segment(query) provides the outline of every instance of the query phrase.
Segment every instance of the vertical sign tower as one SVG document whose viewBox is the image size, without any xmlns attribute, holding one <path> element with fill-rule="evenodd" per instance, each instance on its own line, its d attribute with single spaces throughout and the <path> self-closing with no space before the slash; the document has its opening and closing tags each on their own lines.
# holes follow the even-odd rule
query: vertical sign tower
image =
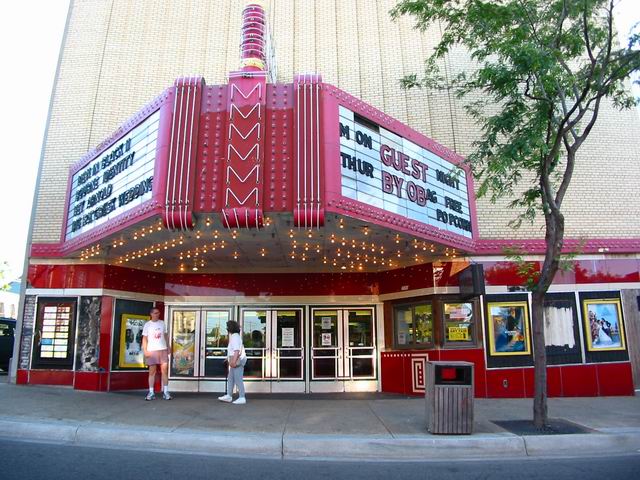
<svg viewBox="0 0 640 480">
<path fill-rule="evenodd" d="M 267 68 L 267 31 L 265 10 L 259 2 L 251 2 L 244 8 L 243 15 L 241 49 L 241 70 L 229 73 L 227 102 L 228 120 L 228 136 L 226 164 L 224 170 L 222 221 L 227 228 L 260 228 L 263 224 L 264 213 L 263 208 L 264 189 L 263 184 L 265 150 L 264 145 Z"/>
</svg>

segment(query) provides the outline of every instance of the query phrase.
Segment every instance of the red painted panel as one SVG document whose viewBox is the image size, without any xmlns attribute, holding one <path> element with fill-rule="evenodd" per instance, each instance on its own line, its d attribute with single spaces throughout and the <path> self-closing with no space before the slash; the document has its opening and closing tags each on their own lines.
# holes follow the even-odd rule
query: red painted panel
<svg viewBox="0 0 640 480">
<path fill-rule="evenodd" d="M 486 285 L 497 286 L 501 286 L 505 285 L 512 286 L 521 286 L 525 284 L 526 279 L 518 274 L 518 265 L 513 262 L 482 262 L 484 269 L 484 273 Z M 539 262 L 534 262 L 534 271 L 540 271 L 540 266 Z"/>
<path fill-rule="evenodd" d="M 294 97 L 292 84 L 267 84 L 267 107 L 266 138 L 272 140 L 265 147 L 265 171 L 264 175 L 265 187 L 264 199 L 266 211 L 293 211 L 294 203 L 293 161 L 294 147 L 293 142 L 294 134 L 294 113 L 293 109 Z"/>
<path fill-rule="evenodd" d="M 106 372 L 110 372 L 110 360 L 112 329 L 112 322 L 114 303 L 114 298 L 109 296 L 103 296 L 101 304 L 100 334 L 99 347 L 99 361 L 98 366 Z"/>
<path fill-rule="evenodd" d="M 576 283 L 598 283 L 603 282 L 607 283 L 611 280 L 608 274 L 604 270 L 603 265 L 599 265 L 604 262 L 597 260 L 579 260 L 574 262 L 575 264 L 575 269 Z"/>
<path fill-rule="evenodd" d="M 434 280 L 432 263 L 385 271 L 378 274 L 378 278 L 380 283 L 380 294 L 399 292 L 403 290 L 411 290 L 423 288 L 430 288 L 434 286 Z"/>
<path fill-rule="evenodd" d="M 225 85 L 216 85 L 214 86 L 205 86 L 202 99 L 199 134 L 199 146 L 196 162 L 197 175 L 194 211 L 201 212 L 212 212 L 220 210 L 222 199 L 221 193 L 222 185 L 223 164 L 226 158 L 227 138 L 227 89 Z"/>
<path fill-rule="evenodd" d="M 631 367 L 630 363 L 626 362 L 625 363 L 597 364 L 598 387 L 599 387 L 598 395 L 603 396 L 619 396 L 634 395 L 634 388 Z"/>
<path fill-rule="evenodd" d="M 75 372 L 74 387 L 77 390 L 100 391 L 105 391 L 108 384 L 108 376 L 106 372 Z"/>
<path fill-rule="evenodd" d="M 521 368 L 515 369 L 487 370 L 487 389 L 489 398 L 521 398 L 525 397 L 524 375 Z"/>
<path fill-rule="evenodd" d="M 563 396 L 562 379 L 562 367 L 547 367 L 547 391 L 549 397 L 559 397 Z M 534 394 L 533 390 L 530 396 Z"/>
<path fill-rule="evenodd" d="M 31 384 L 50 385 L 73 386 L 74 373 L 73 371 L 51 370 L 31 370 L 29 376 L 29 383 Z"/>
<path fill-rule="evenodd" d="M 211 275 L 175 274 L 167 274 L 166 281 L 165 295 L 195 296 L 237 295 L 256 296 L 267 294 L 274 295 L 375 295 L 379 294 L 376 274 L 356 274 L 352 273 L 334 274 L 321 274 L 215 274 Z"/>
<path fill-rule="evenodd" d="M 576 274 L 574 268 L 567 270 L 558 270 L 553 280 L 553 284 L 568 284 L 572 285 L 576 283 Z"/>
<path fill-rule="evenodd" d="M 397 353 L 387 353 L 385 352 L 381 354 L 381 387 L 383 392 L 406 394 L 408 389 L 405 383 L 405 362 L 403 357 Z"/>
<path fill-rule="evenodd" d="M 525 397 L 531 398 L 534 396 L 535 382 L 535 372 L 534 368 L 522 368 L 524 387 Z"/>
<path fill-rule="evenodd" d="M 464 361 L 474 363 L 474 396 L 478 398 L 487 398 L 487 393 L 486 372 L 484 351 L 481 348 L 477 349 L 447 349 L 439 350 L 439 361 Z"/>
<path fill-rule="evenodd" d="M 28 280 L 31 287 L 36 288 L 49 288 L 53 289 L 74 288 L 103 288 L 104 265 L 88 264 L 77 265 L 30 265 L 28 273 Z"/>
<path fill-rule="evenodd" d="M 36 288 L 62 289 L 67 288 L 102 288 L 162 295 L 164 291 L 164 274 L 156 272 L 107 265 L 89 264 L 78 264 L 76 265 L 30 265 L 28 272 L 28 280 L 31 287 Z"/>
<path fill-rule="evenodd" d="M 29 370 L 25 370 L 19 369 L 18 371 L 17 369 L 16 380 L 16 384 L 28 384 L 29 382 Z"/>
<path fill-rule="evenodd" d="M 107 266 L 104 278 L 104 288 L 111 289 L 160 295 L 164 294 L 164 286 L 165 276 L 163 273 L 112 266 Z"/>
<path fill-rule="evenodd" d="M 596 365 L 580 365 L 578 366 L 565 366 L 561 367 L 562 373 L 562 396 L 567 397 L 598 396 L 597 375 Z"/>
<path fill-rule="evenodd" d="M 148 389 L 148 372 L 111 372 L 110 377 L 109 390 L 123 390 Z"/>
<path fill-rule="evenodd" d="M 636 259 L 608 259 L 604 261 L 605 271 L 611 282 L 640 282 L 640 262 Z"/>
</svg>

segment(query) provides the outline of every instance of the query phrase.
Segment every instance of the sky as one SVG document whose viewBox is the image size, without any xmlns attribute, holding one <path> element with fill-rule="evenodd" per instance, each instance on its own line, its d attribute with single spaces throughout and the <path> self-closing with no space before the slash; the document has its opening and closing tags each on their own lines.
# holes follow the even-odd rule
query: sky
<svg viewBox="0 0 640 480">
<path fill-rule="evenodd" d="M 34 190 L 52 88 L 70 0 L 31 0 L 7 1 L 0 4 L 0 56 L 3 66 L 0 82 L 2 113 L 0 117 L 0 192 L 0 261 L 9 263 L 9 271 L 5 279 L 10 280 L 19 276 L 22 272 Z M 628 33 L 631 25 L 640 21 L 640 0 L 620 0 L 618 7 L 618 27 L 621 37 Z M 640 87 L 635 93 L 640 97 Z"/>
</svg>

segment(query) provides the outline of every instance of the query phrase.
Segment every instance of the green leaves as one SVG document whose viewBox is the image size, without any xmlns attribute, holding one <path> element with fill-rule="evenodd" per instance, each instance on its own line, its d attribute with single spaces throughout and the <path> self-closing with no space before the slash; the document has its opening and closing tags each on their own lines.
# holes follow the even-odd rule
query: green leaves
<svg viewBox="0 0 640 480">
<path fill-rule="evenodd" d="M 608 97 L 620 108 L 629 108 L 636 102 L 625 89 L 624 80 L 640 67 L 640 51 L 633 49 L 640 44 L 640 34 L 634 33 L 625 48 L 618 48 L 612 26 L 613 0 L 404 0 L 391 11 L 392 16 L 410 15 L 415 19 L 417 28 L 424 30 L 438 24 L 444 32 L 426 63 L 424 71 L 407 76 L 401 82 L 405 88 L 451 89 L 462 100 L 474 96 L 465 106 L 467 113 L 477 122 L 482 134 L 468 160 L 479 182 L 478 196 L 489 195 L 492 200 L 513 194 L 520 178 L 534 176 L 534 184 L 526 187 L 510 205 L 521 210 L 515 225 L 533 220 L 537 210 L 547 214 L 559 210 L 572 174 L 577 151 L 595 123 L 602 98 Z M 455 46 L 463 46 L 477 66 L 474 70 L 461 73 L 448 81 L 440 74 L 436 63 Z"/>
</svg>

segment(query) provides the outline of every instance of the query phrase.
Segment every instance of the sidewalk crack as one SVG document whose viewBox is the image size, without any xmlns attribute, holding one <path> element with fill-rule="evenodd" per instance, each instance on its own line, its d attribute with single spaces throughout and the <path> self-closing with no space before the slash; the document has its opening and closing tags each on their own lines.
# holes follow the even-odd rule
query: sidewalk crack
<svg viewBox="0 0 640 480">
<path fill-rule="evenodd" d="M 294 405 L 296 401 L 297 400 L 292 400 L 283 429 L 281 436 L 281 459 L 284 459 L 284 439 L 291 414 L 292 414 Z"/>
<path fill-rule="evenodd" d="M 392 438 L 395 439 L 396 437 L 388 427 L 379 415 L 376 414 L 376 413 L 371 406 L 371 405 L 370 401 L 365 402 L 369 408 L 371 412 L 378 420 L 387 431 Z"/>
</svg>

